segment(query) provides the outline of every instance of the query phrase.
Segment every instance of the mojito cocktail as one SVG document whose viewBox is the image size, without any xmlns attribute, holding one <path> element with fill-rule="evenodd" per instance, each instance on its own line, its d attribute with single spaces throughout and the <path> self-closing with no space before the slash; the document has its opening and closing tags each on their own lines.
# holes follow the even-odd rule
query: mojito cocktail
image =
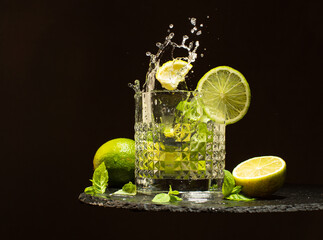
<svg viewBox="0 0 323 240">
<path fill-rule="evenodd" d="M 199 41 L 186 42 L 190 38 L 184 34 L 181 44 L 173 42 L 174 33 L 171 32 L 165 39 L 165 43 L 157 43 L 158 50 L 155 55 L 149 52 L 146 53 L 151 59 L 144 86 L 141 91 L 139 80 L 135 80 L 135 85 L 129 84 L 135 91 L 135 142 L 136 148 L 135 177 L 138 191 L 149 193 L 166 191 L 170 188 L 184 192 L 209 191 L 211 187 L 216 193 L 221 189 L 224 175 L 225 157 L 225 126 L 239 120 L 246 114 L 250 101 L 250 92 L 248 84 L 242 74 L 234 69 L 223 66 L 211 69 L 198 81 L 196 90 L 192 91 L 188 90 L 185 79 L 191 70 L 198 55 L 196 51 L 199 46 Z M 191 18 L 191 22 L 194 26 L 191 32 L 197 35 L 201 32 L 196 30 L 196 19 Z M 187 50 L 187 56 L 175 57 L 176 51 L 182 52 Z M 162 56 L 170 56 L 171 59 L 162 60 Z M 170 54 L 165 54 L 166 50 L 170 50 Z"/>
<path fill-rule="evenodd" d="M 219 181 L 223 178 L 223 172 L 225 161 L 225 124 L 217 124 L 209 119 L 203 112 L 203 108 L 199 105 L 199 96 L 198 92 L 188 91 L 152 91 L 148 92 L 136 93 L 135 97 L 136 105 L 135 139 L 136 145 L 136 183 L 139 191 L 146 192 L 167 191 L 170 185 L 175 189 L 182 191 L 208 191 L 211 183 Z"/>
</svg>

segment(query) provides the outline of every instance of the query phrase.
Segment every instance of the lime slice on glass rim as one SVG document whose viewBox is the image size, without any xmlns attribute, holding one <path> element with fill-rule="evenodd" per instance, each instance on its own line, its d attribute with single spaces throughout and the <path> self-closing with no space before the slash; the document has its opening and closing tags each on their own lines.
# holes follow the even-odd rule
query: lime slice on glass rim
<svg viewBox="0 0 323 240">
<path fill-rule="evenodd" d="M 197 89 L 201 95 L 201 102 L 205 112 L 209 118 L 218 123 L 232 124 L 240 120 L 246 114 L 250 104 L 251 95 L 249 85 L 244 76 L 239 71 L 227 66 L 220 66 L 212 69 L 203 76 L 198 83 Z"/>
<path fill-rule="evenodd" d="M 168 90 L 175 90 L 180 82 L 185 81 L 185 77 L 186 75 L 192 67 L 192 65 L 186 61 L 180 60 L 174 59 L 176 60 L 169 61 L 165 63 L 157 70 L 156 75 L 156 79 L 161 83 L 162 87 L 163 87 Z"/>
</svg>

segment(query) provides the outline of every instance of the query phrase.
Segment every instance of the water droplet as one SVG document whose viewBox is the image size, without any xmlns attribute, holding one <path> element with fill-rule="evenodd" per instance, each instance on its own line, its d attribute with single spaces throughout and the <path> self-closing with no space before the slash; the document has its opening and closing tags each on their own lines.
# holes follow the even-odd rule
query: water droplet
<svg viewBox="0 0 323 240">
<path fill-rule="evenodd" d="M 192 49 L 193 47 L 193 42 L 190 42 L 189 45 L 189 49 Z"/>
<path fill-rule="evenodd" d="M 175 35 L 172 31 L 165 39 L 167 40 L 171 40 L 174 36 Z"/>
<path fill-rule="evenodd" d="M 156 45 L 158 48 L 161 48 L 162 44 L 159 42 L 157 42 Z"/>
<path fill-rule="evenodd" d="M 199 55 L 202 57 L 204 57 L 204 54 L 202 53 Z"/>
<path fill-rule="evenodd" d="M 190 38 L 186 35 L 184 35 L 182 41 L 182 46 L 184 46 L 187 39 L 188 39 Z"/>
<path fill-rule="evenodd" d="M 150 52 L 146 52 L 146 56 L 151 56 L 151 53 Z"/>
<path fill-rule="evenodd" d="M 197 29 L 198 28 L 194 27 L 191 29 L 191 33 L 195 33 L 193 32 L 197 31 Z"/>
<path fill-rule="evenodd" d="M 200 27 L 203 27 L 203 24 L 200 24 Z"/>
<path fill-rule="evenodd" d="M 196 26 L 196 18 L 191 18 L 190 20 L 192 25 L 195 26 Z"/>
<path fill-rule="evenodd" d="M 129 83 L 128 82 L 128 86 L 133 89 L 136 93 L 140 92 L 140 81 L 139 80 L 135 80 L 134 83 L 135 84 Z"/>
<path fill-rule="evenodd" d="M 209 17 L 211 16 L 207 16 L 207 19 L 211 18 Z"/>
<path fill-rule="evenodd" d="M 200 30 L 195 34 L 197 35 L 201 35 L 202 33 L 202 31 Z"/>
<path fill-rule="evenodd" d="M 172 29 L 174 26 L 173 24 L 170 24 L 169 27 L 170 28 Z"/>
</svg>

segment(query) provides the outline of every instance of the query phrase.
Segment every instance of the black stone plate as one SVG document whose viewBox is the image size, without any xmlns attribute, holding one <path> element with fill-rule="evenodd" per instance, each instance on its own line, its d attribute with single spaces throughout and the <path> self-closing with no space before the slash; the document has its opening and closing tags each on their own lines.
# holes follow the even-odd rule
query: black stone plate
<svg viewBox="0 0 323 240">
<path fill-rule="evenodd" d="M 184 200 L 176 203 L 156 204 L 151 201 L 153 196 L 138 194 L 134 196 L 126 196 L 128 197 L 109 195 L 118 189 L 110 189 L 106 196 L 108 198 L 95 197 L 82 193 L 79 196 L 79 200 L 84 203 L 97 206 L 106 207 L 120 208 L 141 211 L 159 211 L 182 212 L 200 212 L 229 213 L 253 213 L 276 212 L 286 212 L 309 211 L 323 210 L 323 186 L 319 185 L 286 185 L 268 199 L 259 199 L 250 202 L 232 201 L 219 199 L 204 201 L 200 199 L 195 201 L 190 201 Z"/>
</svg>

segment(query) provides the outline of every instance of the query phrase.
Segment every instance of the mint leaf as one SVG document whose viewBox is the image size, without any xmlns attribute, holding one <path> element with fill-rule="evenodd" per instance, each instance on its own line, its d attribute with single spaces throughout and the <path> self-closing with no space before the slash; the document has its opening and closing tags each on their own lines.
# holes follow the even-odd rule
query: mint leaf
<svg viewBox="0 0 323 240">
<path fill-rule="evenodd" d="M 170 202 L 173 202 L 182 201 L 182 198 L 179 197 L 174 195 L 169 195 L 170 197 Z"/>
<path fill-rule="evenodd" d="M 242 186 L 235 186 L 232 191 L 231 194 L 236 194 L 240 193 L 240 192 L 242 188 Z"/>
<path fill-rule="evenodd" d="M 96 193 L 101 193 L 102 195 L 105 191 L 107 186 L 108 180 L 108 172 L 106 169 L 105 163 L 103 161 L 96 169 L 94 172 L 93 177 L 93 179 L 91 180 Z"/>
<path fill-rule="evenodd" d="M 133 196 L 136 195 L 136 185 L 134 184 L 130 181 L 130 182 L 126 184 L 122 187 L 123 188 L 113 193 L 112 195 L 129 195 Z"/>
<path fill-rule="evenodd" d="M 182 101 L 177 105 L 176 110 L 183 111 L 184 111 L 185 107 L 186 105 L 187 107 L 188 102 L 186 101 Z"/>
<path fill-rule="evenodd" d="M 156 195 L 152 200 L 153 202 L 158 203 L 163 203 L 174 202 L 181 201 L 183 200 L 179 197 L 174 195 L 178 195 L 179 193 L 179 192 L 175 190 L 173 191 L 170 185 L 169 187 L 169 191 L 166 195 L 166 193 L 161 193 Z"/>
<path fill-rule="evenodd" d="M 93 186 L 91 186 L 86 188 L 85 188 L 84 192 L 87 194 L 94 195 L 95 193 Z"/>
<path fill-rule="evenodd" d="M 95 170 L 93 174 L 93 178 L 89 180 L 92 182 L 92 186 L 85 188 L 84 192 L 93 196 L 95 195 L 104 194 L 107 186 L 108 180 L 108 172 L 104 163 L 103 161 Z"/>
<path fill-rule="evenodd" d="M 250 198 L 238 193 L 233 193 L 235 194 L 232 194 L 225 198 L 225 199 L 237 201 L 253 201 L 256 199 L 254 198 Z"/>
<path fill-rule="evenodd" d="M 157 194 L 152 200 L 152 202 L 159 203 L 166 203 L 170 202 L 170 198 L 169 194 L 163 193 L 159 193 L 161 194 Z"/>
<path fill-rule="evenodd" d="M 136 192 L 132 193 L 125 192 L 125 191 L 121 189 L 111 194 L 112 195 L 123 195 L 132 196 L 136 195 Z"/>
<path fill-rule="evenodd" d="M 231 173 L 227 170 L 224 170 L 224 175 L 225 173 L 224 180 L 222 187 L 223 198 L 228 200 L 239 201 L 252 201 L 256 199 L 254 198 L 250 198 L 245 196 L 241 194 L 240 193 L 242 189 L 242 186 L 235 186 L 235 182 L 234 178 Z"/>
<path fill-rule="evenodd" d="M 134 184 L 130 181 L 129 183 L 125 184 L 122 188 L 123 191 L 127 193 L 136 193 L 136 185 Z"/>
<path fill-rule="evenodd" d="M 106 198 L 104 199 L 108 199 L 110 198 L 105 195 L 106 194 L 97 193 L 94 195 L 97 197 Z"/>
<path fill-rule="evenodd" d="M 187 100 L 182 101 L 177 105 L 176 110 L 179 111 L 176 115 L 175 113 L 177 120 L 178 120 L 182 118 L 186 120 L 198 121 L 201 117 L 203 114 L 203 109 L 199 104 L 196 98 L 194 98 L 190 100 L 192 101 L 185 101 Z"/>
<path fill-rule="evenodd" d="M 214 191 L 218 190 L 219 186 L 218 188 L 218 184 L 214 184 L 210 187 L 210 191 Z"/>
<path fill-rule="evenodd" d="M 224 179 L 222 187 L 222 193 L 224 198 L 225 198 L 230 195 L 232 191 L 235 186 L 235 181 L 232 175 L 228 170 L 224 170 Z"/>
<path fill-rule="evenodd" d="M 190 105 L 189 115 L 190 113 L 189 117 L 191 120 L 196 121 L 200 120 L 201 116 L 202 118 L 203 113 L 203 109 L 199 104 L 197 99 L 195 98 L 193 98 Z"/>
<path fill-rule="evenodd" d="M 170 184 L 169 189 L 169 190 L 168 194 L 171 195 L 178 195 L 179 193 L 179 192 L 175 190 L 174 192 L 172 189 Z"/>
<path fill-rule="evenodd" d="M 172 195 L 178 195 L 180 193 L 177 191 L 171 191 L 167 194 Z"/>
</svg>

